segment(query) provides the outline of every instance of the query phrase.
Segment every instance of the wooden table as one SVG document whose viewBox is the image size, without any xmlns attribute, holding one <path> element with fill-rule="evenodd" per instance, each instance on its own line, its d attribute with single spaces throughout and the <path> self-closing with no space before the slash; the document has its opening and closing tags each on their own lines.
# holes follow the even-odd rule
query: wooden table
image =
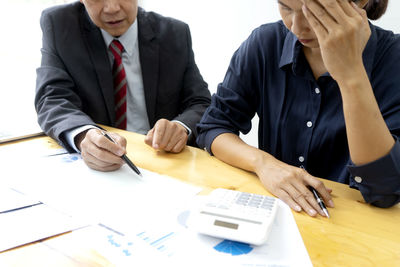
<svg viewBox="0 0 400 267">
<path fill-rule="evenodd" d="M 364 203 L 362 196 L 357 190 L 351 189 L 346 185 L 330 181 L 324 180 L 325 184 L 332 189 L 335 208 L 330 210 L 331 219 L 327 219 L 322 217 L 312 218 L 304 213 L 293 213 L 309 255 L 314 266 L 400 266 L 400 204 L 388 209 L 380 209 Z M 124 136 L 128 141 L 127 149 L 129 158 L 138 166 L 159 173 L 175 177 L 183 181 L 205 188 L 205 192 L 220 187 L 254 193 L 270 195 L 263 187 L 258 178 L 254 174 L 229 166 L 202 150 L 188 146 L 182 153 L 176 154 L 155 151 L 144 143 L 144 136 L 138 134 L 106 127 L 111 131 L 117 132 Z M 0 266 L 112 266 L 85 243 L 79 230 L 8 251 L 0 254 Z M 48 137 L 39 137 L 30 140 L 7 144 L 7 146 L 23 145 L 30 149 L 41 146 L 46 146 L 50 148 L 58 148 L 57 144 Z"/>
</svg>

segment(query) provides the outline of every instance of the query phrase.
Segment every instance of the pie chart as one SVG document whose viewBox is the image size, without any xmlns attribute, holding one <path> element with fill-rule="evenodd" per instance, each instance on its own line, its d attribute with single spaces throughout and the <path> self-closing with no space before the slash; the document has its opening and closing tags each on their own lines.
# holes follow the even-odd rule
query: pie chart
<svg viewBox="0 0 400 267">
<path fill-rule="evenodd" d="M 214 249 L 220 252 L 230 254 L 233 256 L 241 255 L 250 253 L 253 249 L 249 244 L 244 243 L 235 241 L 225 240 L 214 246 Z"/>
</svg>

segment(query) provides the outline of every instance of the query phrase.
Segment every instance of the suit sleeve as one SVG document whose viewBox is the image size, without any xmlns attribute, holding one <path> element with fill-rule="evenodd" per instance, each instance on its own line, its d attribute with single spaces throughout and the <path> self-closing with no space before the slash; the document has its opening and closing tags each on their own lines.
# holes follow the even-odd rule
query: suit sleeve
<svg viewBox="0 0 400 267">
<path fill-rule="evenodd" d="M 74 81 L 68 72 L 57 50 L 58 46 L 56 35 L 60 29 L 55 29 L 51 15 L 45 11 L 42 14 L 40 22 L 43 34 L 41 54 L 42 56 L 41 64 L 37 71 L 35 106 L 38 116 L 38 123 L 46 134 L 55 139 L 70 152 L 73 150 L 63 138 L 63 133 L 68 130 L 84 125 L 96 125 L 82 110 L 82 102 L 75 89 L 76 87 Z"/>
<path fill-rule="evenodd" d="M 188 63 L 183 78 L 183 86 L 181 94 L 181 107 L 180 114 L 174 119 L 180 121 L 190 128 L 192 132 L 191 138 L 188 142 L 189 145 L 196 145 L 195 141 L 197 137 L 196 125 L 200 120 L 204 112 L 210 103 L 210 94 L 207 83 L 203 79 L 195 62 L 190 31 L 188 26 L 186 24 L 185 33 L 186 35 Z"/>
</svg>

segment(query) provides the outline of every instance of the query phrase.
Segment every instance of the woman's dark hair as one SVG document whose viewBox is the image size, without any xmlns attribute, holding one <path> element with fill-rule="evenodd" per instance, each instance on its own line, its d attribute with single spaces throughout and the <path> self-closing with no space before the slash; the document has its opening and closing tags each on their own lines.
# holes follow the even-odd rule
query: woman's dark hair
<svg viewBox="0 0 400 267">
<path fill-rule="evenodd" d="M 372 20 L 376 20 L 380 18 L 386 11 L 388 4 L 388 0 L 369 0 L 364 9 L 366 10 L 368 18 Z"/>
</svg>

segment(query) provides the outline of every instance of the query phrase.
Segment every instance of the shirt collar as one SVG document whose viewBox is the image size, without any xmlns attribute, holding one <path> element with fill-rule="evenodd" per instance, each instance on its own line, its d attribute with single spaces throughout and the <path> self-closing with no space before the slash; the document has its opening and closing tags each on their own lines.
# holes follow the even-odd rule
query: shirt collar
<svg viewBox="0 0 400 267">
<path fill-rule="evenodd" d="M 294 62 L 296 54 L 295 52 L 296 44 L 298 40 L 296 36 L 292 33 L 289 30 L 284 41 L 282 52 L 280 59 L 279 67 L 281 68 Z"/>
<path fill-rule="evenodd" d="M 282 52 L 279 65 L 281 69 L 287 66 L 291 65 L 291 69 L 294 74 L 301 76 L 307 79 L 313 79 L 313 76 L 306 59 L 302 51 L 302 45 L 294 34 L 288 31 L 284 41 Z"/>
<path fill-rule="evenodd" d="M 109 46 L 114 39 L 116 39 L 120 41 L 124 48 L 124 51 L 130 56 L 132 56 L 138 37 L 138 27 L 137 18 L 135 21 L 128 29 L 124 34 L 117 38 L 116 38 L 111 35 L 106 31 L 102 29 L 101 30 L 106 46 L 106 47 L 110 47 Z"/>
</svg>

